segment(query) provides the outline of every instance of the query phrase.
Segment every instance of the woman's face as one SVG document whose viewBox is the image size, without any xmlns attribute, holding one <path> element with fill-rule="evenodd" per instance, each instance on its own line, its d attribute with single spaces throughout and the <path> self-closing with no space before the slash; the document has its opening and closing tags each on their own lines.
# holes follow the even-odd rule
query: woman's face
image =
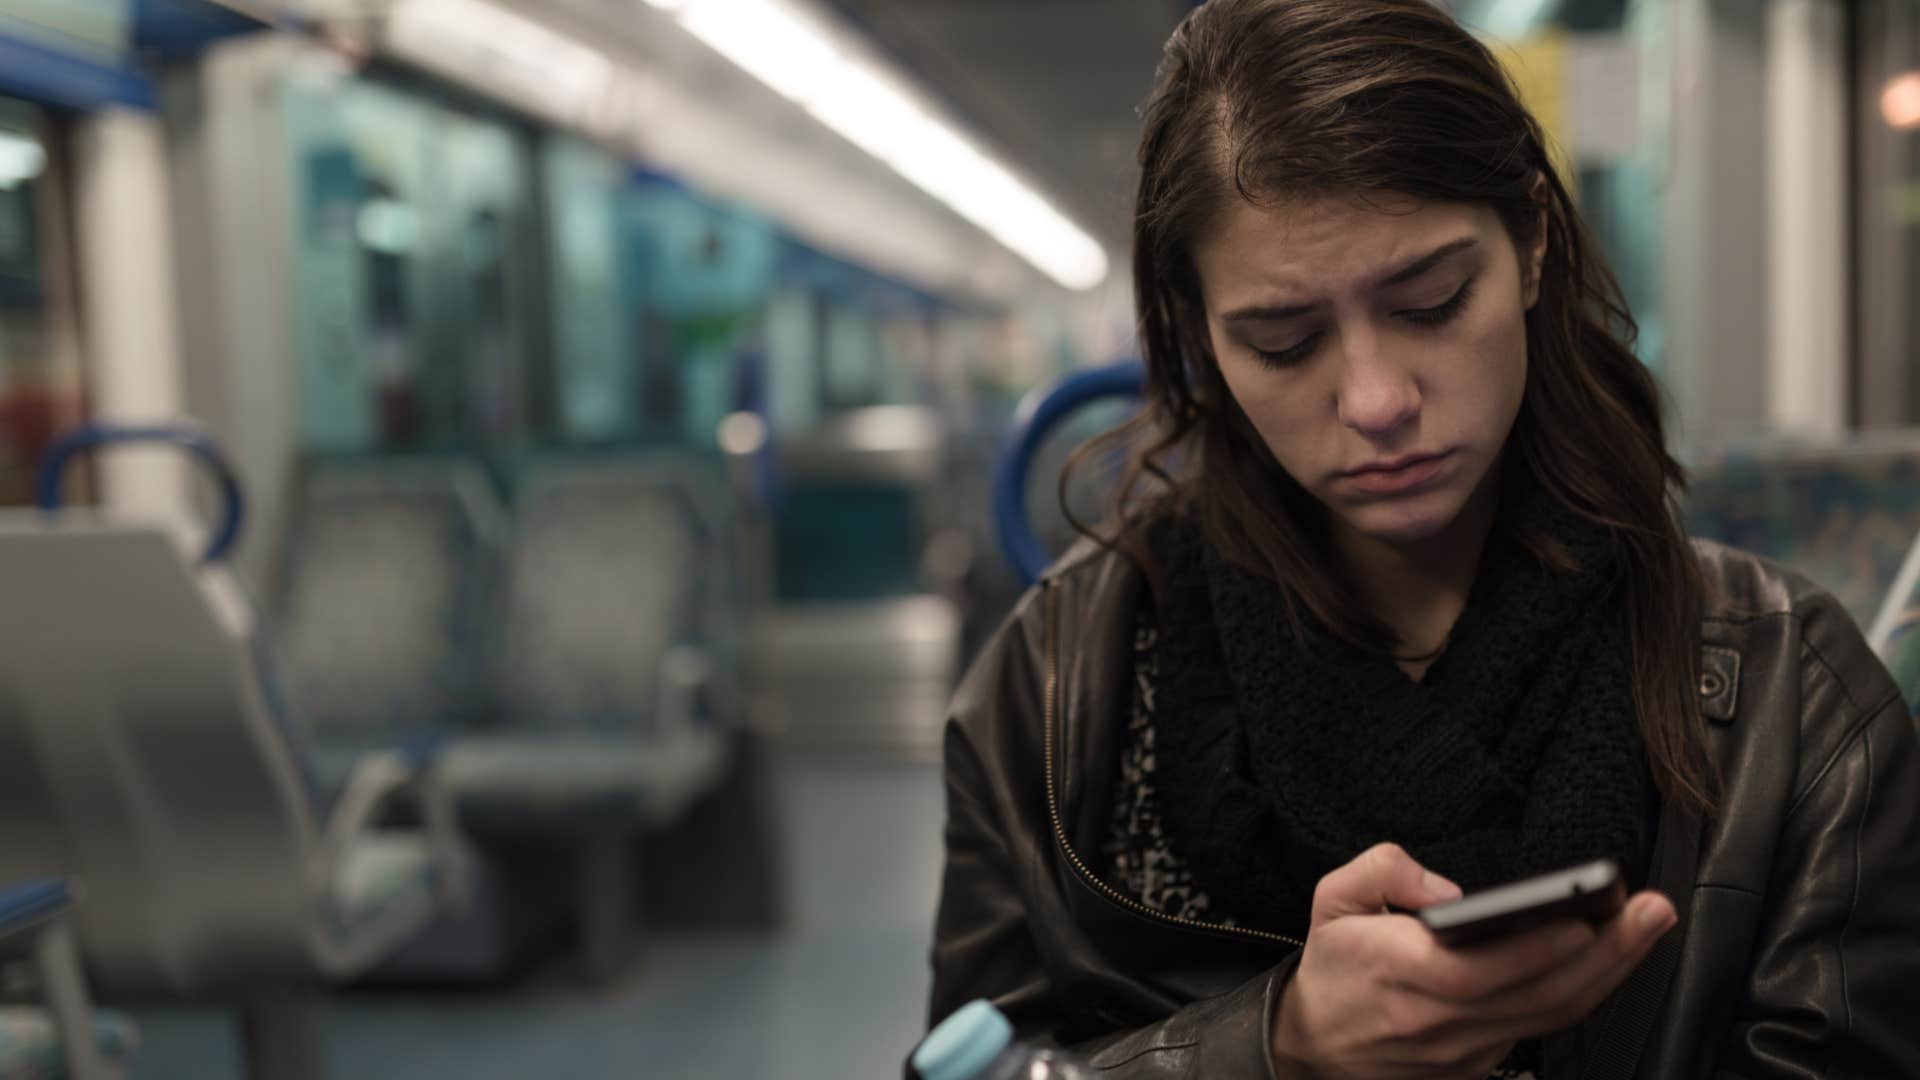
<svg viewBox="0 0 1920 1080">
<path fill-rule="evenodd" d="M 1235 200 L 1195 250 L 1214 353 L 1230 392 L 1284 469 L 1330 511 L 1334 530 L 1402 547 L 1444 534 L 1470 504 L 1488 505 L 1493 471 L 1520 407 L 1528 368 L 1524 315 L 1535 301 L 1542 247 L 1528 252 L 1525 272 L 1510 236 L 1491 208 L 1376 196 L 1371 207 L 1341 198 L 1295 200 L 1270 209 Z"/>
</svg>

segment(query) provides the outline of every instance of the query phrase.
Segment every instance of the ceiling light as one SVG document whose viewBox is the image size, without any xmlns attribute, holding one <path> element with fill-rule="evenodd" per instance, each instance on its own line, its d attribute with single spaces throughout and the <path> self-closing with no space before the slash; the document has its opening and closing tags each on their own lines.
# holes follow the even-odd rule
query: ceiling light
<svg viewBox="0 0 1920 1080">
<path fill-rule="evenodd" d="M 387 23 L 387 40 L 394 49 L 430 65 L 448 67 L 480 86 L 508 86 L 516 97 L 537 103 L 545 112 L 566 123 L 578 120 L 606 96 L 615 74 L 615 66 L 603 53 L 486 0 L 401 0 Z"/>
<path fill-rule="evenodd" d="M 843 63 L 839 51 L 813 28 L 795 16 L 791 9 L 773 0 L 709 0 L 687 6 L 681 16 L 682 25 L 701 41 L 787 98 L 804 103 L 814 89 L 834 78 Z"/>
<path fill-rule="evenodd" d="M 1090 289 L 1104 281 L 1111 267 L 1104 247 L 1002 163 L 923 104 L 919 95 L 885 67 L 841 46 L 830 31 L 790 0 L 645 0 L 654 7 L 677 12 L 681 26 L 698 39 L 941 202 L 1067 288 Z"/>
</svg>

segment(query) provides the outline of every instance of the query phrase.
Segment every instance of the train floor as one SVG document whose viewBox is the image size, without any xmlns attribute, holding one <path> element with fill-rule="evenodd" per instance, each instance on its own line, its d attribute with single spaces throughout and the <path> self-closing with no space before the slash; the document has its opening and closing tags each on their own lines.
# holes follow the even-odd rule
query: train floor
<svg viewBox="0 0 1920 1080">
<path fill-rule="evenodd" d="M 938 766 L 923 763 L 853 762 L 795 755 L 779 767 L 780 796 L 787 830 L 792 919 L 781 934 L 749 936 L 662 934 L 652 939 L 631 974 L 611 987 L 589 992 L 557 970 L 509 990 L 453 994 L 346 993 L 331 1002 L 324 1021 L 333 1078 L 356 1080 L 601 1080 L 756 1080 L 864 1080 L 894 1076 L 922 1027 L 944 808 Z M 143 1039 L 132 1080 L 228 1080 L 241 1074 L 229 1019 L 209 1010 L 136 1009 Z"/>
</svg>

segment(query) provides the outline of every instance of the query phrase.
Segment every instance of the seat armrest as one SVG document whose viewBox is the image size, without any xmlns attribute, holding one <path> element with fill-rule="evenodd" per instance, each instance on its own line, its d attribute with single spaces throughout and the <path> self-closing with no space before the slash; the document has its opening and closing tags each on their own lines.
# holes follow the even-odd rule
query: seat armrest
<svg viewBox="0 0 1920 1080">
<path fill-rule="evenodd" d="M 451 793 L 442 781 L 438 766 L 438 738 L 418 741 L 406 748 L 372 753 L 362 758 L 355 766 L 328 817 L 322 839 L 311 868 L 317 895 L 331 896 L 337 863 L 357 837 L 371 830 L 379 812 L 395 800 L 403 800 L 419 811 L 437 872 L 441 903 L 450 911 L 463 907 L 470 894 L 470 858 L 459 827 Z"/>
<path fill-rule="evenodd" d="M 679 645 L 668 649 L 660 660 L 657 684 L 658 688 L 657 725 L 660 734 L 669 737 L 687 732 L 695 727 L 703 699 L 712 691 L 715 679 L 715 668 L 708 650 L 695 646 Z"/>
<path fill-rule="evenodd" d="M 22 883 L 0 891 L 0 953 L 30 952 L 61 1044 L 67 1075 L 76 1080 L 103 1080 L 108 1074 L 94 1039 L 92 1009 L 73 932 L 65 918 L 76 902 L 72 887 L 63 879 L 44 879 Z"/>
</svg>

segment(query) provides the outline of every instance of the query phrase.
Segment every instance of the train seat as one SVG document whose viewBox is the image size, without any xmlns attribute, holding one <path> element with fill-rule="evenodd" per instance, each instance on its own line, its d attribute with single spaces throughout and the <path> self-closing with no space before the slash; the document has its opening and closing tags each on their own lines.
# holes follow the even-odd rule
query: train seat
<svg viewBox="0 0 1920 1080">
<path fill-rule="evenodd" d="M 509 525 L 481 467 L 466 460 L 384 462 L 309 462 L 302 466 L 271 595 L 274 653 L 287 699 L 315 734 L 324 783 L 335 786 L 362 753 L 479 727 L 487 707 L 485 649 L 496 612 L 494 591 Z"/>
<path fill-rule="evenodd" d="M 660 462 L 561 458 L 528 463 L 521 478 L 505 579 L 497 665 L 497 707 L 493 729 L 466 742 L 454 759 L 463 810 L 477 827 L 558 833 L 573 837 L 581 847 L 582 956 L 590 974 L 603 978 L 620 969 L 637 903 L 636 840 L 676 824 L 702 796 L 722 785 L 732 764 L 731 687 L 724 580 L 729 566 L 716 510 L 705 505 L 696 476 Z"/>
<path fill-rule="evenodd" d="M 431 755 L 388 751 L 362 756 L 333 799 L 312 788 L 305 747 L 275 710 L 260 677 L 247 607 L 221 601 L 224 568 L 192 566 L 161 527 L 110 522 L 88 513 L 0 513 L 0 593 L 16 616 L 0 627 L 0 878 L 58 875 L 78 881 L 89 898 L 74 916 L 82 951 L 103 992 L 116 997 L 211 1000 L 239 1006 L 259 1072 L 305 1075 L 306 1064 L 275 1059 L 275 1046 L 305 1056 L 314 1044 L 300 1037 L 268 1038 L 306 1024 L 281 1014 L 281 994 L 361 977 L 468 894 L 468 855 Z M 394 828 L 384 815 L 400 806 L 422 825 Z"/>
<path fill-rule="evenodd" d="M 728 691 L 720 583 L 724 559 L 694 479 L 649 463 L 535 458 L 520 465 L 515 516 L 508 520 L 479 465 L 469 461 L 314 463 L 307 466 L 284 557 L 276 610 L 288 695 L 315 727 L 333 774 L 368 748 L 439 736 L 439 763 L 463 825 L 489 849 L 567 848 L 574 852 L 580 874 L 570 900 L 577 904 L 590 974 L 614 971 L 634 908 L 631 840 L 674 824 L 720 782 L 730 763 L 730 733 L 711 720 Z M 484 892 L 527 878 L 510 866 L 479 876 L 483 894 L 475 911 L 539 908 L 526 903 L 496 904 Z M 497 927 L 469 940 L 469 952 L 510 953 L 480 939 L 535 936 L 538 926 Z"/>
<path fill-rule="evenodd" d="M 1875 617 L 1920 526 L 1920 444 L 1910 432 L 1857 438 L 1839 445 L 1771 443 L 1690 455 L 1690 482 L 1684 510 L 1690 532 L 1769 557 L 1801 573 L 1834 594 L 1863 628 Z"/>
</svg>

